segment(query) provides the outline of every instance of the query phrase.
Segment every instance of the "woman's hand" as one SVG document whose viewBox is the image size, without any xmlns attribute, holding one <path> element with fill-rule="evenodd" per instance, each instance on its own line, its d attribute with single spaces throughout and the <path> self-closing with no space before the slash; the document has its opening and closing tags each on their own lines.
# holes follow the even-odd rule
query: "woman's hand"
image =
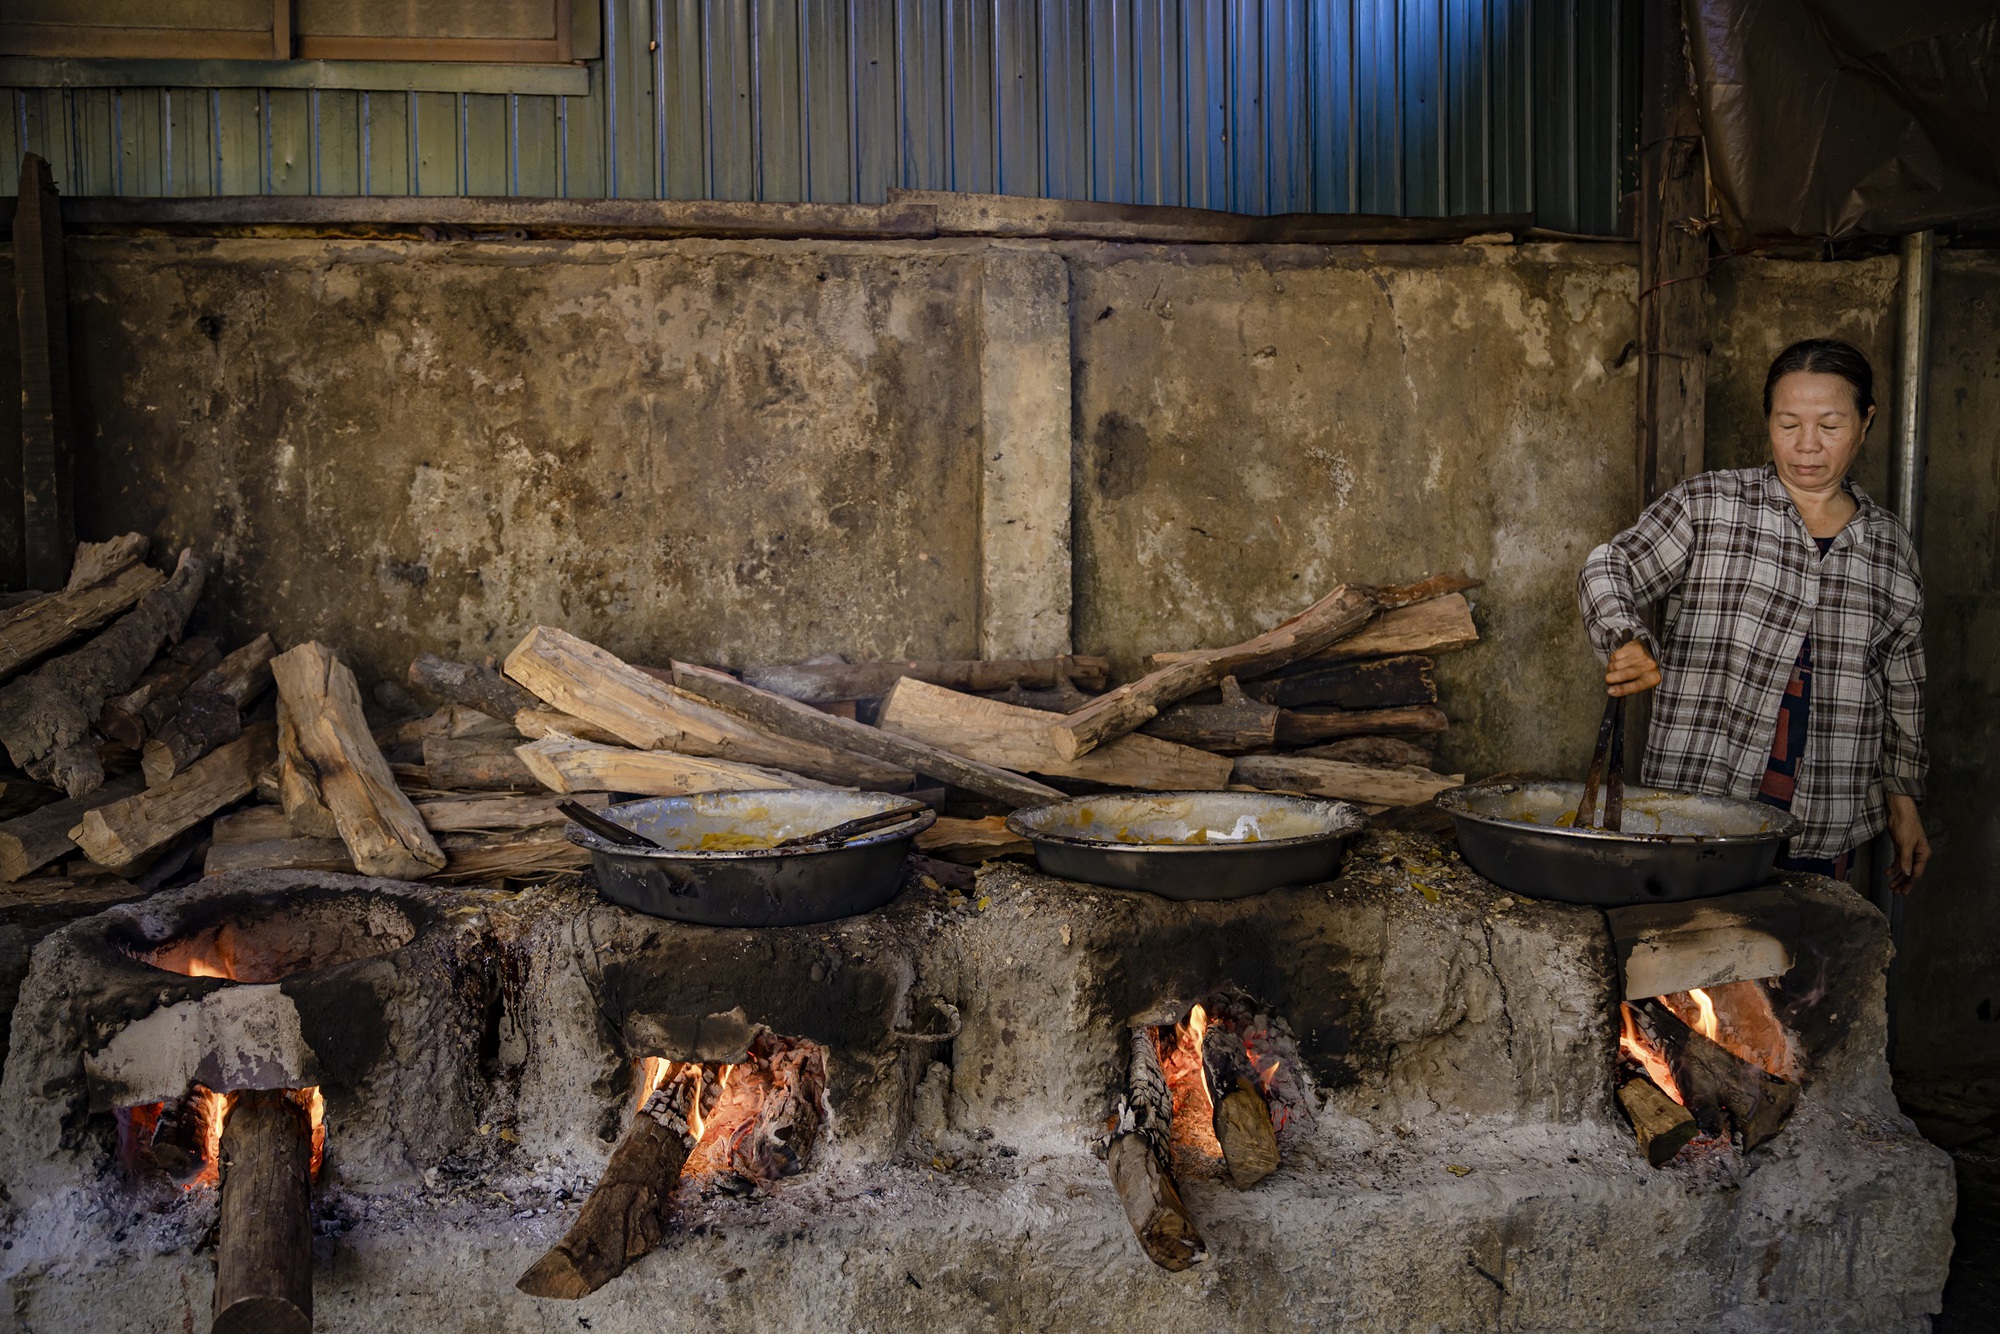
<svg viewBox="0 0 2000 1334">
<path fill-rule="evenodd" d="M 1652 689 L 1660 684 L 1662 677 L 1657 663 L 1640 641 L 1634 640 L 1615 650 L 1608 660 L 1606 675 L 1608 693 L 1612 696 L 1628 696 Z"/>
<path fill-rule="evenodd" d="M 1890 793 L 1887 797 L 1890 837 L 1896 853 L 1890 877 L 1892 887 L 1897 894 L 1908 894 L 1923 873 L 1932 854 L 1915 801 L 1907 796 Z"/>
</svg>

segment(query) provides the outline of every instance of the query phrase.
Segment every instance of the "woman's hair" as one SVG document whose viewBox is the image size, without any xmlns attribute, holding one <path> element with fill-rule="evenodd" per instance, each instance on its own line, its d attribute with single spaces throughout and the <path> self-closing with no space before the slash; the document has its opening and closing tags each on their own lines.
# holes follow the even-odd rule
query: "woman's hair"
<svg viewBox="0 0 2000 1334">
<path fill-rule="evenodd" d="M 1853 389 L 1858 414 L 1865 416 L 1875 405 L 1872 389 L 1873 369 L 1866 356 L 1852 345 L 1840 340 L 1816 338 L 1797 342 L 1784 349 L 1770 365 L 1763 391 L 1763 408 L 1767 418 L 1771 412 L 1775 386 L 1786 375 L 1798 372 L 1829 374 L 1844 378 Z"/>
</svg>

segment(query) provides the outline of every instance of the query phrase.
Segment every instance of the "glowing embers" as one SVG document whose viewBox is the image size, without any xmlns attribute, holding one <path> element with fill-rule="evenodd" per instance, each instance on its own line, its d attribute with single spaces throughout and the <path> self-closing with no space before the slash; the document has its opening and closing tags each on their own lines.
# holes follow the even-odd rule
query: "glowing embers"
<svg viewBox="0 0 2000 1334">
<path fill-rule="evenodd" d="M 229 1114 L 239 1098 L 236 1093 L 220 1093 L 195 1083 L 181 1099 L 115 1109 L 120 1162 L 137 1176 L 156 1169 L 187 1190 L 216 1187 L 220 1178 L 222 1140 Z M 326 1139 L 323 1097 L 317 1087 L 282 1090 L 283 1096 L 306 1113 L 311 1130 L 310 1171 L 316 1179 L 323 1164 Z"/>
<path fill-rule="evenodd" d="M 825 1051 L 816 1044 L 760 1031 L 740 1063 L 694 1063 L 650 1057 L 634 1062 L 637 1104 L 630 1126 L 567 1234 L 516 1281 L 518 1289 L 533 1296 L 574 1299 L 596 1290 L 657 1245 L 665 1229 L 670 1197 L 683 1177 L 708 1178 L 730 1193 L 745 1194 L 805 1170 L 827 1117 Z"/>
<path fill-rule="evenodd" d="M 1777 1017 L 1764 982 L 1740 981 L 1621 1004 L 1619 1100 L 1633 1121 L 1642 1148 L 1655 1166 L 1671 1160 L 1685 1144 L 1707 1142 L 1720 1145 L 1738 1137 L 1746 1151 L 1775 1136 L 1795 1105 L 1805 1063 L 1798 1040 Z"/>
</svg>

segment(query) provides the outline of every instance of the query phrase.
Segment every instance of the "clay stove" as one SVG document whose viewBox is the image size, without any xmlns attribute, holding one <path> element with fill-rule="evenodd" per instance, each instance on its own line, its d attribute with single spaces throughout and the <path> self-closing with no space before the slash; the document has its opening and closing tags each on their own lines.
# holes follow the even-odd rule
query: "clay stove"
<svg viewBox="0 0 2000 1334">
<path fill-rule="evenodd" d="M 1895 1109 L 1883 1060 L 1885 932 L 1870 906 L 1824 880 L 1786 881 L 1801 940 L 1839 942 L 1824 959 L 1792 947 L 1823 994 L 1789 1023 L 1809 1069 L 1782 1132 L 1751 1148 L 1735 1137 L 1650 1167 L 1618 1103 L 1620 1022 L 1635 951 L 1595 910 L 1512 898 L 1473 875 L 1429 835 L 1376 832 L 1354 845 L 1342 880 L 1226 903 L 1181 903 L 1069 883 L 997 863 L 960 888 L 916 879 L 881 913 L 813 927 L 726 931 L 645 919 L 603 903 L 577 879 L 510 895 L 300 873 L 223 877 L 79 923 L 45 940 L 25 987 L 0 1097 L 9 1249 L 0 1258 L 22 1329 L 183 1330 L 209 1317 L 215 1192 L 120 1166 L 117 1109 L 176 1098 L 223 1067 L 259 1069 L 262 1087 L 319 1087 L 327 1139 L 315 1200 L 314 1305 L 318 1328 L 654 1330 L 664 1309 L 705 1328 L 1082 1328 L 1112 1322 L 1169 1328 L 1922 1329 L 1950 1251 L 1951 1167 Z M 514 1283 L 572 1228 L 635 1112 L 635 1062 L 729 1064 L 772 1037 L 813 1044 L 825 1062 L 823 1121 L 805 1170 L 743 1185 L 719 1171 L 684 1174 L 657 1249 L 581 1300 L 534 1299 Z M 1142 1252 L 1099 1152 L 1126 1084 L 1134 1029 L 1167 1035 L 1235 999 L 1282 1030 L 1296 1056 L 1274 1170 L 1246 1189 L 1192 1145 L 1177 1175 L 1205 1257 L 1171 1274 Z M 384 952 L 324 955 L 272 983 L 181 976 L 140 957 L 250 911 L 362 902 L 388 905 Z"/>
</svg>

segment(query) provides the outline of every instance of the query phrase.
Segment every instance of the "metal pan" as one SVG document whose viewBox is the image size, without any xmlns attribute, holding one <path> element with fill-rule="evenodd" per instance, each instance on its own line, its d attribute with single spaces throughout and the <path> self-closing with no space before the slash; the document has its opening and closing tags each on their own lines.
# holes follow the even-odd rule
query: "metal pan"
<svg viewBox="0 0 2000 1334">
<path fill-rule="evenodd" d="M 1735 892 L 1764 883 L 1784 842 L 1798 833 L 1803 823 L 1792 813 L 1760 802 L 1639 787 L 1625 788 L 1622 831 L 1571 827 L 1583 787 L 1578 781 L 1548 781 L 1488 783 L 1451 790 L 1437 796 L 1435 804 L 1455 821 L 1461 854 L 1479 874 L 1508 890 L 1530 897 L 1601 906 L 1694 899 Z"/>
<path fill-rule="evenodd" d="M 645 799 L 612 806 L 605 815 L 665 846 L 663 851 L 617 846 L 573 823 L 565 827 L 569 840 L 589 850 L 600 891 L 612 901 L 653 916 L 715 926 L 786 926 L 821 922 L 871 911 L 893 899 L 901 887 L 904 862 L 914 836 L 936 820 L 929 808 L 915 808 L 908 820 L 836 845 L 775 849 L 771 844 L 910 803 L 910 798 L 876 793 L 821 790 L 773 790 Z"/>
<path fill-rule="evenodd" d="M 1215 900 L 1245 897 L 1287 885 L 1334 879 L 1345 844 L 1366 824 L 1366 813 L 1351 803 L 1270 794 L 1204 791 L 1200 792 L 1111 794 L 1083 797 L 1018 811 L 1007 820 L 1009 830 L 1033 845 L 1040 868 L 1049 874 L 1110 887 L 1145 891 L 1180 900 Z"/>
</svg>

